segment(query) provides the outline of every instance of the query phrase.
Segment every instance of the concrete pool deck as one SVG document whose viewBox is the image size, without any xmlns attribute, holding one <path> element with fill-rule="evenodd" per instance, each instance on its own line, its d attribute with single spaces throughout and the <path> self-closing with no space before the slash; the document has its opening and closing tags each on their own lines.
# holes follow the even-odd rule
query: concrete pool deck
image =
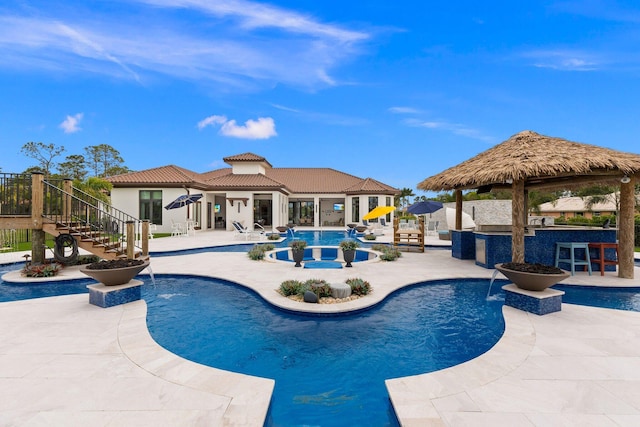
<svg viewBox="0 0 640 427">
<path fill-rule="evenodd" d="M 146 306 L 144 300 L 103 310 L 88 303 L 88 294 L 0 303 L 0 425 L 122 426 L 263 425 L 274 381 L 230 373 L 186 361 L 161 348 L 151 338 L 145 325 Z M 490 351 L 464 364 L 436 372 L 386 381 L 389 393 L 402 426 L 457 426 L 640 425 L 640 313 L 563 304 L 561 312 L 540 316 L 505 307 L 506 333 Z M 393 291 L 408 284 L 444 278 L 490 278 L 493 271 L 476 266 L 472 260 L 455 260 L 447 250 L 428 250 L 423 253 L 406 253 L 394 263 L 379 262 L 338 270 L 307 270 L 277 263 L 251 261 L 244 253 L 203 253 L 152 258 L 153 274 L 193 274 L 227 279 L 249 287 L 274 304 L 286 308 L 300 308 L 301 303 L 291 301 L 274 292 L 283 280 L 320 277 L 335 283 L 349 277 L 360 277 L 372 283 L 374 293 L 358 300 L 336 305 L 307 305 L 317 312 L 361 308 L 378 302 Z M 198 232 L 196 236 L 155 239 L 149 242 L 152 252 L 235 243 L 232 232 Z M 634 280 L 619 279 L 613 272 L 600 276 L 579 272 L 565 282 L 606 286 L 639 286 L 640 269 L 636 268 Z M 81 273 L 68 268 L 65 277 L 81 277 Z M 448 244 L 431 238 L 426 244 Z M 7 254 L 1 254 L 0 262 L 9 259 Z"/>
</svg>

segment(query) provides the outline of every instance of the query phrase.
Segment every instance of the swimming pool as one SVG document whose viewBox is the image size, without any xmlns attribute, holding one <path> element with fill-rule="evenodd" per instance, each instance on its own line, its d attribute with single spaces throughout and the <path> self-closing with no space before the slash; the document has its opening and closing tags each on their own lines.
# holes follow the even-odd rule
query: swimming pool
<svg viewBox="0 0 640 427">
<path fill-rule="evenodd" d="M 294 373 L 295 381 L 287 387 L 293 392 L 293 404 L 285 403 L 284 407 L 293 410 L 319 407 L 330 411 L 322 425 L 345 425 L 337 409 L 347 405 L 354 407 L 349 413 L 369 412 L 364 407 L 371 404 L 378 408 L 375 415 L 381 417 L 383 425 L 396 425 L 395 415 L 386 397 L 386 390 L 377 388 L 377 379 L 362 376 L 361 372 L 369 373 L 383 363 L 381 370 L 389 368 L 383 364 L 400 364 L 402 368 L 433 359 L 441 353 L 451 352 L 451 345 L 432 353 L 423 351 L 416 360 L 403 361 L 409 347 L 402 347 L 384 327 L 390 320 L 399 320 L 400 328 L 413 332 L 413 341 L 437 342 L 440 338 L 456 340 L 456 334 L 452 334 L 451 317 L 464 317 L 467 312 L 458 310 L 436 319 L 443 329 L 421 330 L 417 327 L 429 319 L 429 300 L 442 296 L 449 299 L 445 304 L 461 303 L 466 294 L 451 288 L 436 288 L 454 281 L 412 287 L 395 293 L 384 303 L 372 310 L 357 315 L 331 319 L 324 324 L 341 326 L 341 320 L 355 318 L 355 325 L 347 328 L 355 337 L 345 334 L 345 342 L 354 345 L 353 349 L 336 340 L 336 334 L 343 336 L 341 329 L 327 331 L 320 326 L 322 320 L 316 317 L 287 315 L 284 319 L 273 319 L 270 313 L 271 306 L 247 290 L 233 298 L 244 309 L 250 306 L 247 315 L 251 320 L 282 327 L 279 336 L 255 337 L 259 333 L 248 328 L 228 334 L 226 330 L 227 319 L 215 319 L 203 333 L 201 324 L 188 321 L 184 325 L 180 318 L 163 320 L 188 342 L 192 342 L 192 335 L 220 336 L 225 346 L 238 341 L 242 350 L 245 340 L 260 342 L 259 347 L 250 352 L 230 349 L 241 358 L 227 366 L 216 362 L 215 366 L 234 371 L 260 375 L 244 370 L 254 359 L 270 361 L 253 369 L 272 369 L 276 374 L 263 376 L 276 379 L 276 391 L 283 387 L 287 390 L 286 381 L 278 377 L 289 372 Z M 170 276 L 159 276 L 173 282 L 176 292 L 163 292 L 172 289 L 163 283 L 156 286 L 155 299 L 173 304 L 178 301 L 189 311 L 217 310 L 215 300 L 227 288 L 238 288 L 235 284 L 205 279 L 203 284 L 192 283 L 192 277 Z M 585 286 L 555 285 L 567 292 L 563 302 L 639 311 L 640 288 L 596 288 Z M 73 293 L 86 293 L 85 279 L 47 284 L 28 284 L 12 285 L 0 282 L 0 302 Z M 345 378 L 347 385 L 354 385 L 357 394 L 343 392 L 342 384 L 327 391 L 315 391 L 317 372 L 323 372 L 330 365 L 329 371 L 348 372 L 338 378 Z M 392 355 L 385 361 L 360 346 L 360 340 L 374 334 L 386 338 L 376 346 L 392 348 Z M 287 421 L 281 424 L 277 419 L 292 419 L 289 413 L 279 413 L 282 399 L 274 394 L 273 403 L 266 425 L 293 425 Z M 426 309 L 405 317 L 405 304 L 394 305 L 404 294 L 410 303 L 416 300 Z M 358 317 L 372 313 L 383 307 L 391 307 L 389 316 L 374 316 L 359 322 Z M 201 301 L 194 297 L 191 289 L 207 288 L 210 293 L 215 293 L 215 299 L 210 295 Z M 499 284 L 495 283 L 490 297 L 500 308 L 503 300 Z M 313 351 L 291 353 L 289 341 L 301 342 Z M 424 286 L 438 290 L 435 295 L 425 294 L 418 297 L 410 292 Z M 351 425 L 373 425 L 366 414 L 361 414 Z M 366 368 L 356 368 L 352 358 L 359 353 L 366 362 Z M 476 286 L 486 301 L 487 279 L 481 279 Z M 308 362 L 323 358 L 327 359 L 319 369 Z M 370 321 L 382 330 L 376 333 L 363 323 Z M 144 292 L 152 288 L 147 277 Z M 339 350 L 340 356 L 331 358 L 334 349 Z M 304 424 L 318 424 L 317 419 L 312 419 Z M 315 413 L 311 411 L 304 416 L 313 417 Z M 410 371 L 395 376 L 412 375 Z M 383 394 L 382 398 L 374 396 L 379 392 Z M 466 279 L 461 284 L 472 283 Z M 309 387 L 301 387 L 309 381 Z M 296 371 L 301 364 L 304 369 Z M 12 290 L 21 290 L 16 295 Z M 172 351 L 180 353 L 163 344 Z"/>
<path fill-rule="evenodd" d="M 266 240 L 258 241 L 253 241 L 242 244 L 237 244 L 178 250 L 173 251 L 155 252 L 149 253 L 153 257 L 158 257 L 178 255 L 183 255 L 206 252 L 246 252 L 252 248 L 254 244 L 263 244 L 267 243 L 272 244 L 277 248 L 287 248 L 292 239 L 290 233 L 285 240 L 278 242 Z M 295 239 L 301 239 L 306 241 L 309 246 L 338 246 L 341 241 L 350 238 L 346 231 L 309 231 L 295 231 L 294 235 Z M 362 247 L 370 247 L 372 243 L 366 242 L 360 242 Z M 373 240 L 372 244 L 377 243 Z"/>
<path fill-rule="evenodd" d="M 86 279 L 80 279 L 56 281 L 41 283 L 6 283 L 0 279 L 0 302 L 18 301 L 22 300 L 54 296 L 88 293 L 86 286 L 96 282 L 92 279 L 88 278 Z M 0 265 L 0 278 L 7 272 L 21 269 L 24 264 L 13 264 L 11 265 Z"/>
<path fill-rule="evenodd" d="M 441 281 L 413 286 L 398 291 L 374 308 L 357 314 L 326 317 L 290 314 L 277 310 L 251 291 L 228 282 L 203 277 L 156 276 L 156 286 L 144 286 L 143 295 L 148 305 L 147 323 L 152 336 L 160 345 L 189 360 L 227 370 L 276 379 L 267 425 L 280 426 L 303 425 L 321 425 L 380 426 L 397 424 L 384 384 L 385 379 L 429 372 L 458 364 L 482 354 L 494 345 L 503 333 L 502 300 L 486 298 L 488 283 L 487 279 Z"/>
<path fill-rule="evenodd" d="M 557 284 L 552 288 L 564 291 L 563 303 L 582 305 L 632 311 L 640 311 L 640 289 L 636 287 L 634 288 L 620 288 L 568 285 Z"/>
</svg>

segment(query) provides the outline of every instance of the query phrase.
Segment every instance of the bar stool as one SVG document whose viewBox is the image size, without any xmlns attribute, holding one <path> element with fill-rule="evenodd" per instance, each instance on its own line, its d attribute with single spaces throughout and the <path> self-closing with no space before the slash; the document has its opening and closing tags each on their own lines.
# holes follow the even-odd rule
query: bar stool
<svg viewBox="0 0 640 427">
<path fill-rule="evenodd" d="M 558 267 L 559 263 L 568 263 L 571 267 L 571 275 L 575 275 L 575 265 L 583 266 L 587 266 L 589 275 L 592 275 L 591 262 L 589 252 L 589 244 L 586 242 L 556 242 L 556 247 L 555 266 Z M 584 250 L 584 259 L 576 259 L 575 252 L 576 249 L 580 249 Z M 560 258 L 560 253 L 561 249 L 567 249 L 569 252 L 569 258 Z"/>
<path fill-rule="evenodd" d="M 596 263 L 599 267 L 600 272 L 601 276 L 603 276 L 607 265 L 618 265 L 618 244 L 613 242 L 593 242 L 588 245 L 590 249 L 597 249 L 597 257 L 590 258 L 592 263 Z M 612 250 L 611 252 L 615 251 L 615 258 L 605 258 L 606 249 Z"/>
</svg>

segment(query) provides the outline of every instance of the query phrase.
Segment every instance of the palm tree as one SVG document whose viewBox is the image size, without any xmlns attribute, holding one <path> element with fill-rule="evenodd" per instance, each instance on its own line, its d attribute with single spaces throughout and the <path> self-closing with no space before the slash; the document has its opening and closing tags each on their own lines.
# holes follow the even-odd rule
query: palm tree
<svg viewBox="0 0 640 427">
<path fill-rule="evenodd" d="M 414 197 L 415 195 L 412 189 L 408 188 L 402 188 L 399 195 L 397 196 L 396 205 L 397 206 L 401 208 L 407 207 L 408 203 L 408 198 L 410 197 Z"/>
</svg>

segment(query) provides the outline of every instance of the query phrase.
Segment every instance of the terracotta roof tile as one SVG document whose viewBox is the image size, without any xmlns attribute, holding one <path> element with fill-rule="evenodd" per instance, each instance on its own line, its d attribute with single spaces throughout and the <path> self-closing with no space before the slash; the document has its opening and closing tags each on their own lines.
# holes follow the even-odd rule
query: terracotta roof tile
<svg viewBox="0 0 640 427">
<path fill-rule="evenodd" d="M 366 178 L 355 185 L 351 187 L 345 189 L 344 192 L 348 194 L 363 193 L 373 194 L 380 193 L 387 193 L 391 192 L 394 194 L 400 194 L 399 190 L 371 178 Z"/>
<path fill-rule="evenodd" d="M 174 165 L 159 167 L 146 170 L 108 177 L 107 180 L 116 186 L 147 184 L 183 185 L 202 186 L 203 182 L 200 174 Z"/>
<path fill-rule="evenodd" d="M 225 175 L 208 180 L 207 183 L 212 189 L 235 189 L 248 188 L 281 189 L 285 186 L 283 184 L 261 174 L 232 174 L 230 173 Z"/>
<path fill-rule="evenodd" d="M 188 185 L 194 188 L 205 190 L 245 189 L 258 188 L 283 191 L 296 194 L 324 194 L 322 193 L 353 194 L 365 193 L 372 194 L 398 194 L 399 190 L 370 178 L 363 179 L 331 168 L 273 168 L 270 164 L 266 171 L 266 175 L 258 174 L 232 174 L 232 168 L 222 168 L 200 174 L 174 165 L 160 167 L 106 178 L 116 187 L 127 187 L 145 185 L 174 187 Z M 268 163 L 263 157 L 250 153 L 246 153 L 233 156 L 225 157 L 224 161 L 229 163 L 246 161 Z"/>
<path fill-rule="evenodd" d="M 270 167 L 272 167 L 270 163 L 263 157 L 252 153 L 248 152 L 223 158 L 223 162 L 230 164 L 237 162 L 262 162 L 266 163 Z"/>
</svg>

